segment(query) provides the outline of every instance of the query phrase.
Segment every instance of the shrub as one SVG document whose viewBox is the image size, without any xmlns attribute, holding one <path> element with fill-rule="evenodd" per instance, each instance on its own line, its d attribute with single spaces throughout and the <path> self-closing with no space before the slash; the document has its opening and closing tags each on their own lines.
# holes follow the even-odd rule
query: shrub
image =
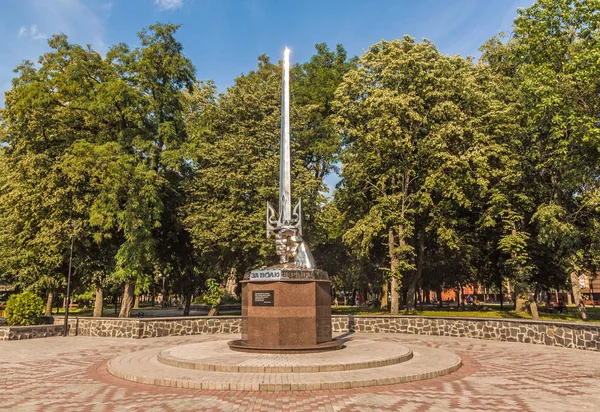
<svg viewBox="0 0 600 412">
<path fill-rule="evenodd" d="M 224 291 L 219 282 L 214 279 L 210 278 L 206 280 L 206 284 L 207 290 L 203 296 L 203 303 L 214 307 L 220 304 L 222 298 L 224 294 Z"/>
<path fill-rule="evenodd" d="M 11 295 L 7 301 L 5 313 L 8 325 L 26 326 L 36 324 L 42 313 L 44 308 L 44 305 L 42 299 L 36 295 L 30 292 L 22 292 L 24 293 Z"/>
</svg>

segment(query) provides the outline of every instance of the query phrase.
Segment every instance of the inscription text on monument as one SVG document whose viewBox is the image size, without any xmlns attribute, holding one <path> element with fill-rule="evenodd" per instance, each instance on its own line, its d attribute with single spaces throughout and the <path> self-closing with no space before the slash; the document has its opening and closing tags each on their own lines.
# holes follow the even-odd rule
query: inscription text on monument
<svg viewBox="0 0 600 412">
<path fill-rule="evenodd" d="M 249 280 L 254 281 L 275 281 L 281 279 L 281 270 L 270 270 L 252 270 L 249 276 Z"/>
<path fill-rule="evenodd" d="M 274 290 L 257 290 L 252 292 L 252 306 L 274 306 Z"/>
</svg>

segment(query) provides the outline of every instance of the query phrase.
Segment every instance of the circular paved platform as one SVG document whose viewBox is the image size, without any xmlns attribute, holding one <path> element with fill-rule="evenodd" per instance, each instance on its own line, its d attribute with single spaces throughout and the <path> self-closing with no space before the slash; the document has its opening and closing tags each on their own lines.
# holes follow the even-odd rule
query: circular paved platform
<svg viewBox="0 0 600 412">
<path fill-rule="evenodd" d="M 341 351 L 306 354 L 256 354 L 230 351 L 220 342 L 207 342 L 177 346 L 158 352 L 157 359 L 160 363 L 175 367 L 207 371 L 253 373 L 305 373 L 328 372 L 372 368 L 391 365 L 403 362 L 412 358 L 413 352 L 409 348 L 390 342 L 379 342 L 375 344 L 369 341 L 358 341 L 350 344 Z"/>
<path fill-rule="evenodd" d="M 150 349 L 119 356 L 111 360 L 107 366 L 108 372 L 114 376 L 134 382 L 159 386 L 213 390 L 252 391 L 295 391 L 354 388 L 395 384 L 433 378 L 448 374 L 461 367 L 460 356 L 445 350 L 420 346 L 407 347 L 394 342 L 384 342 L 376 340 L 363 339 L 356 341 L 347 341 L 345 349 L 332 352 L 312 354 L 255 354 L 230 351 L 223 341 L 205 342 L 172 347 L 164 350 Z"/>
</svg>

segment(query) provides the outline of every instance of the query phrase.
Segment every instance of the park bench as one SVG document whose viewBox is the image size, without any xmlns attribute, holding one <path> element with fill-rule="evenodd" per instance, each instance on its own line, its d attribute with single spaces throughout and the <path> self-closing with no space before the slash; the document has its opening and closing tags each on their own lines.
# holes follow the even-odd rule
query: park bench
<svg viewBox="0 0 600 412">
<path fill-rule="evenodd" d="M 544 308 L 547 313 L 556 313 L 554 312 L 566 314 L 568 310 L 566 305 L 563 305 L 562 310 L 563 311 L 559 312 L 559 306 L 556 304 L 552 302 L 547 302 Z"/>
</svg>

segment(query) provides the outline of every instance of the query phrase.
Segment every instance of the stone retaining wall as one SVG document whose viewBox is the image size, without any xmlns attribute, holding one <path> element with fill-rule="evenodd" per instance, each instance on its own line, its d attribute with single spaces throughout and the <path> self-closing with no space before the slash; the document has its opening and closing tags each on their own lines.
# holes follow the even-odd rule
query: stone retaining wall
<svg viewBox="0 0 600 412">
<path fill-rule="evenodd" d="M 5 340 L 17 340 L 39 338 L 57 336 L 62 336 L 64 329 L 63 325 L 35 325 L 31 326 L 0 326 L 0 341 Z"/>
<path fill-rule="evenodd" d="M 392 316 L 350 316 L 332 316 L 332 328 L 334 333 L 342 333 L 352 331 L 364 333 L 399 333 L 462 337 L 503 341 L 530 343 L 597 351 L 600 351 L 600 323 L 553 322 L 543 321 L 446 317 Z M 194 317 L 156 318 L 143 319 L 131 318 L 127 319 L 109 318 L 69 318 L 70 335 L 106 337 L 137 338 L 135 339 L 179 335 L 214 334 L 234 334 L 241 333 L 241 316 L 227 316 L 213 317 L 200 316 Z M 44 325 L 29 327 L 0 327 L 0 340 L 18 339 L 61 335 L 63 318 L 54 318 L 55 325 Z M 20 328 L 24 332 L 15 332 Z"/>
<path fill-rule="evenodd" d="M 218 317 L 186 317 L 147 319 L 140 320 L 140 338 L 160 337 L 164 336 L 181 335 L 212 334 L 230 334 L 241 333 L 241 323 L 242 318 L 239 316 L 222 316 Z"/>
<path fill-rule="evenodd" d="M 396 317 L 388 316 L 351 316 L 332 316 L 332 328 L 334 332 L 341 333 L 351 331 L 367 333 L 401 333 L 474 338 L 503 341 L 542 344 L 552 346 L 566 347 L 587 350 L 600 351 L 600 324 L 587 324 L 571 322 L 557 322 L 522 320 L 487 319 L 477 318 L 400 316 Z"/>
<path fill-rule="evenodd" d="M 133 338 L 145 338 L 182 335 L 213 334 L 228 334 L 241 333 L 241 316 L 232 316 L 208 317 L 204 316 L 192 317 L 160 318 L 143 319 L 131 318 L 126 319 L 112 318 L 89 318 L 85 317 L 69 319 L 70 335 L 104 337 Z M 60 324 L 64 322 L 63 318 L 55 318 L 55 324 Z"/>
</svg>

